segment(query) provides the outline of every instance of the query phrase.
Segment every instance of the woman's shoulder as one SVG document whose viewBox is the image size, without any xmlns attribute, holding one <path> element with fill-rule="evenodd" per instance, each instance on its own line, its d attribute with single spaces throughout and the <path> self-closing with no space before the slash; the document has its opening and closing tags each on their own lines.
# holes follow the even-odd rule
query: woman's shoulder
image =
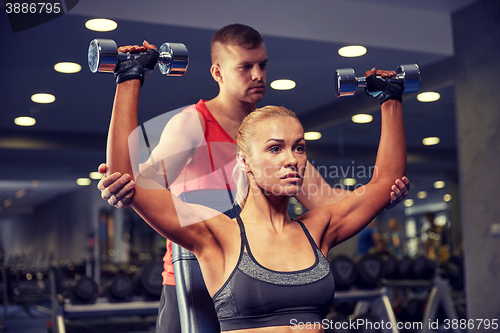
<svg viewBox="0 0 500 333">
<path fill-rule="evenodd" d="M 304 224 L 311 234 L 319 232 L 320 233 L 324 233 L 328 227 L 332 218 L 331 210 L 325 207 L 321 207 L 309 211 L 297 217 L 295 220 L 300 222 Z"/>
</svg>

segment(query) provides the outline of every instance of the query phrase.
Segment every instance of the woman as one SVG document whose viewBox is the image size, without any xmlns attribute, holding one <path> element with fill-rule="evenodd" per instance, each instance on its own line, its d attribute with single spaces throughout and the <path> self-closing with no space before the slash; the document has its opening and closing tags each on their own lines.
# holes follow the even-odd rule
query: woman
<svg viewBox="0 0 500 333">
<path fill-rule="evenodd" d="M 322 332 L 323 328 L 319 323 L 328 310 L 334 294 L 333 280 L 326 257 L 329 249 L 354 235 L 366 226 L 388 203 L 392 183 L 405 174 L 406 154 L 401 100 L 402 86 L 375 79 L 372 75 L 395 76 L 394 72 L 372 70 L 366 73 L 370 87 L 367 92 L 382 102 L 382 131 L 374 176 L 368 185 L 359 188 L 338 204 L 311 210 L 294 221 L 286 214 L 290 197 L 300 191 L 307 161 L 303 128 L 293 113 L 281 107 L 266 107 L 252 112 L 241 125 L 238 140 L 238 162 L 235 169 L 239 177 L 238 202 L 243 208 L 239 218 L 233 219 L 202 206 L 185 204 L 165 189 L 145 189 L 137 186 L 131 205 L 156 231 L 195 254 L 200 264 L 208 291 L 213 296 L 222 331 L 265 332 L 291 332 L 300 327 L 309 332 Z M 136 128 L 138 95 L 130 92 L 140 90 L 131 88 L 142 83 L 139 79 L 120 81 L 116 92 L 121 98 L 115 99 L 108 139 L 108 164 L 110 173 L 115 172 L 133 174 L 129 154 L 128 137 Z M 179 220 L 200 222 L 181 227 Z"/>
</svg>

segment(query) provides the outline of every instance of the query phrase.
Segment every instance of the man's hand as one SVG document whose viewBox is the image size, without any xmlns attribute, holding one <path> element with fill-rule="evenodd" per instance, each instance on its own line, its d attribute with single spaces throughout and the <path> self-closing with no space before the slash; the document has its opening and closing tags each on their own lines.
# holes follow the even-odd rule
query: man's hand
<svg viewBox="0 0 500 333">
<path fill-rule="evenodd" d="M 98 169 L 98 173 L 104 174 L 103 178 L 100 180 L 97 187 L 101 192 L 101 197 L 106 200 L 107 200 L 109 204 L 117 208 L 126 208 L 130 206 L 130 201 L 134 193 L 135 182 L 131 179 L 130 175 L 126 174 L 122 175 L 118 172 L 108 176 L 106 176 L 107 168 L 106 164 L 101 164 Z"/>
<path fill-rule="evenodd" d="M 395 207 L 398 204 L 408 195 L 410 187 L 410 183 L 407 177 L 403 177 L 402 179 L 398 179 L 395 183 L 391 188 L 392 191 L 390 195 L 390 202 L 386 209 L 390 209 Z"/>
</svg>

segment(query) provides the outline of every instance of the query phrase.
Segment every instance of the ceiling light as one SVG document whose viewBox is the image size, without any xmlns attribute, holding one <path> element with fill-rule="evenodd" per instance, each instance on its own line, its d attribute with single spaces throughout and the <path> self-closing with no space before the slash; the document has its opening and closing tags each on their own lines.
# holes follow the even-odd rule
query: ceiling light
<svg viewBox="0 0 500 333">
<path fill-rule="evenodd" d="M 275 89 L 276 90 L 289 90 L 295 88 L 296 84 L 293 80 L 285 79 L 279 79 L 281 80 L 276 80 L 274 81 L 270 84 L 271 88 Z"/>
<path fill-rule="evenodd" d="M 433 188 L 439 189 L 444 188 L 446 184 L 445 183 L 444 181 L 437 181 L 435 182 L 434 182 L 433 186 L 435 187 Z"/>
<path fill-rule="evenodd" d="M 9 199 L 4 200 L 3 204 L 5 208 L 6 207 L 7 208 L 8 207 L 12 204 L 13 200 L 11 198 L 7 198 Z"/>
<path fill-rule="evenodd" d="M 424 92 L 417 95 L 417 100 L 421 102 L 432 102 L 436 101 L 440 99 L 440 94 L 436 92 Z"/>
<path fill-rule="evenodd" d="M 345 178 L 343 181 L 344 185 L 348 186 L 352 186 L 356 185 L 357 181 L 356 179 L 352 178 Z"/>
<path fill-rule="evenodd" d="M 63 73 L 76 73 L 80 71 L 81 69 L 81 65 L 71 62 L 61 62 L 54 65 L 54 69 L 58 72 Z"/>
<path fill-rule="evenodd" d="M 425 145 L 435 145 L 439 143 L 440 141 L 439 137 L 427 137 L 422 140 L 422 143 Z"/>
<path fill-rule="evenodd" d="M 22 197 L 26 194 L 26 190 L 24 189 L 22 189 L 18 191 L 15 194 L 15 198 L 18 199 Z"/>
<path fill-rule="evenodd" d="M 446 202 L 447 202 L 451 201 L 452 197 L 450 194 L 446 194 L 443 196 L 443 200 Z"/>
<path fill-rule="evenodd" d="M 305 132 L 304 135 L 304 139 L 307 140 L 316 140 L 320 139 L 322 135 L 321 134 L 320 132 L 316 132 L 312 131 L 310 132 Z"/>
<path fill-rule="evenodd" d="M 91 172 L 89 175 L 90 178 L 96 180 L 101 179 L 103 176 L 104 175 L 98 172 Z"/>
<path fill-rule="evenodd" d="M 368 114 L 357 114 L 353 116 L 351 118 L 354 123 L 369 123 L 373 120 L 373 116 L 372 116 Z"/>
<path fill-rule="evenodd" d="M 414 205 L 414 200 L 410 199 L 405 199 L 403 203 L 405 207 L 410 207 Z"/>
<path fill-rule="evenodd" d="M 301 204 L 298 204 L 294 205 L 294 214 L 297 215 L 301 215 L 303 212 L 303 208 Z"/>
<path fill-rule="evenodd" d="M 117 23 L 114 21 L 107 19 L 91 19 L 85 23 L 85 27 L 90 30 L 103 32 L 115 30 L 117 27 Z"/>
<path fill-rule="evenodd" d="M 81 186 L 87 186 L 91 184 L 91 180 L 88 178 L 78 178 L 76 181 L 77 184 Z"/>
<path fill-rule="evenodd" d="M 338 50 L 339 55 L 343 56 L 344 57 L 357 57 L 366 54 L 367 50 L 365 47 L 357 45 L 352 45 L 354 46 L 347 46 L 343 47 Z"/>
<path fill-rule="evenodd" d="M 427 197 L 427 192 L 425 191 L 420 191 L 417 193 L 417 197 L 420 199 L 423 199 Z"/>
<path fill-rule="evenodd" d="M 31 100 L 36 103 L 43 103 L 41 104 L 53 103 L 55 100 L 55 96 L 51 94 L 43 93 L 38 93 L 31 96 Z"/>
<path fill-rule="evenodd" d="M 14 123 L 19 126 L 32 126 L 36 124 L 36 120 L 34 118 L 30 117 L 18 117 L 14 119 Z"/>
</svg>

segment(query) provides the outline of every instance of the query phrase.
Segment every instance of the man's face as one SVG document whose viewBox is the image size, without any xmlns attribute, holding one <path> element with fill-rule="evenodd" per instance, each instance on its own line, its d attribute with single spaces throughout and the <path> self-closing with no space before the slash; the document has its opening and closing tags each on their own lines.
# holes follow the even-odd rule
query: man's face
<svg viewBox="0 0 500 333">
<path fill-rule="evenodd" d="M 252 49 L 247 49 L 241 46 L 229 45 L 221 45 L 221 59 L 220 66 L 222 79 L 221 88 L 232 97 L 242 102 L 255 104 L 261 101 L 264 95 L 266 87 L 267 63 L 267 52 L 263 43 L 259 47 Z"/>
</svg>

